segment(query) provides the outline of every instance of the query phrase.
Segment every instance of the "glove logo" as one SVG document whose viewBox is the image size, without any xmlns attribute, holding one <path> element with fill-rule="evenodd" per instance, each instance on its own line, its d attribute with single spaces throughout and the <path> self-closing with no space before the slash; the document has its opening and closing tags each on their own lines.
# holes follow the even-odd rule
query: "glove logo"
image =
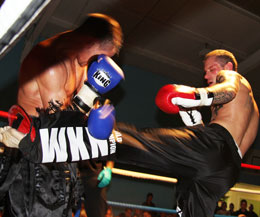
<svg viewBox="0 0 260 217">
<path fill-rule="evenodd" d="M 105 88 L 111 83 L 109 73 L 108 75 L 105 71 L 99 70 L 98 70 L 92 75 L 94 76 L 92 76 L 95 81 L 98 85 L 103 87 Z"/>
</svg>

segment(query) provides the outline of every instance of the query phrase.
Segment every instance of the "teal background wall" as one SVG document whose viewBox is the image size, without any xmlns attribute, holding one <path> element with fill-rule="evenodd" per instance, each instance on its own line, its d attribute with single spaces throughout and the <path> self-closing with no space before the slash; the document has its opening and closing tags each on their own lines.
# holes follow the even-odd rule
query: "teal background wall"
<svg viewBox="0 0 260 217">
<path fill-rule="evenodd" d="M 156 107 L 155 102 L 155 97 L 159 89 L 164 85 L 170 83 L 174 83 L 174 81 L 162 76 L 139 69 L 133 66 L 122 66 L 125 73 L 125 80 L 120 84 L 121 90 L 115 90 L 119 92 L 122 90 L 123 94 L 119 100 L 116 106 L 116 117 L 117 121 L 121 121 L 130 123 L 135 125 L 139 127 L 155 127 L 164 126 L 170 124 L 176 125 L 181 124 L 178 116 L 174 115 L 167 115 L 162 112 Z M 121 94 L 114 94 L 119 96 Z"/>
<path fill-rule="evenodd" d="M 4 110 L 7 111 L 11 105 L 15 103 L 16 102 L 17 90 L 18 82 L 17 84 L 18 75 L 20 64 L 20 59 L 22 51 L 24 44 L 24 40 L 22 39 L 0 60 L 0 110 Z M 0 119 L 1 121 L 5 121 L 4 119 Z"/>
</svg>

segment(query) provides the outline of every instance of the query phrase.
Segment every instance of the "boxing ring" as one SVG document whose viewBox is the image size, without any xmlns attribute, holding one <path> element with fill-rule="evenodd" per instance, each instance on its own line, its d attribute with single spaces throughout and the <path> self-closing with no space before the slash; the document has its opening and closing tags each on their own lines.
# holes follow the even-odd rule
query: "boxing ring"
<svg viewBox="0 0 260 217">
<path fill-rule="evenodd" d="M 174 178 L 163 176 L 156 175 L 128 170 L 116 168 L 113 168 L 112 171 L 113 175 L 128 177 L 132 179 L 137 179 L 155 181 L 163 182 L 168 183 L 175 184 L 179 181 L 175 178 Z M 110 207 L 114 208 L 118 208 L 124 210 L 125 208 L 129 208 L 133 210 L 135 209 L 139 209 L 144 211 L 148 211 L 160 213 L 173 214 L 176 216 L 177 212 L 176 209 L 172 209 L 159 207 L 153 207 L 136 204 L 124 202 L 114 201 L 108 200 L 107 202 Z M 251 194 L 260 195 L 260 190 L 246 189 L 247 188 L 237 187 L 235 186 L 230 189 L 230 191 L 242 193 L 247 193 Z M 243 168 L 256 170 L 260 170 L 260 166 L 242 163 L 241 166 Z M 225 217 L 225 215 L 221 215 L 215 214 L 215 217 Z"/>
<path fill-rule="evenodd" d="M 2 27 L 0 31 L 0 58 L 4 56 L 7 52 L 13 46 L 27 29 L 34 23 L 37 16 L 43 12 L 45 8 L 52 0 L 47 0 L 35 1 L 31 3 L 29 0 L 23 1 L 24 10 L 18 18 L 10 19 L 10 13 L 13 12 L 13 5 L 17 5 L 14 0 L 9 4 L 5 2 L 2 7 L 0 15 L 0 22 Z M 125 176 L 138 179 L 154 180 L 169 183 L 175 184 L 179 181 L 174 178 L 167 177 L 137 172 L 115 168 L 112 169 L 113 174 L 121 176 Z M 170 209 L 159 207 L 152 207 L 134 204 L 121 202 L 111 201 L 107 201 L 109 206 L 116 207 L 138 209 L 157 212 L 162 212 L 170 214 L 175 214 L 178 212 L 174 209 Z M 246 189 L 238 187 L 232 187 L 230 191 L 260 195 L 260 190 L 256 190 Z M 260 166 L 253 165 L 247 164 L 241 164 L 241 167 L 256 170 L 260 170 Z M 0 112 L 0 116 L 5 117 L 10 117 L 6 112 Z M 215 215 L 215 217 L 219 217 L 224 215 Z M 15 1 L 18 3 L 21 1 L 17 0 Z M 9 16 L 9 20 L 5 18 Z M 16 12 L 12 14 L 17 14 Z"/>
</svg>

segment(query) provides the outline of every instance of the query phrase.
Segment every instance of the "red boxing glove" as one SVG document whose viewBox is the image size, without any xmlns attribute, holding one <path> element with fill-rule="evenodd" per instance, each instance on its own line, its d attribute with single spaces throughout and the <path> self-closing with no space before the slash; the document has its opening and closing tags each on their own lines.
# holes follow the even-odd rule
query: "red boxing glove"
<svg viewBox="0 0 260 217">
<path fill-rule="evenodd" d="M 17 119 L 15 121 L 13 118 L 9 118 L 9 126 L 11 126 L 21 132 L 25 134 L 31 133 L 30 134 L 31 141 L 34 141 L 36 134 L 35 129 L 32 125 L 32 129 L 31 130 L 32 120 L 31 118 L 20 105 L 14 105 L 9 109 L 8 113 L 12 115 L 17 117 Z"/>
<path fill-rule="evenodd" d="M 156 97 L 156 105 L 163 111 L 170 114 L 175 114 L 179 112 L 179 108 L 182 107 L 187 108 L 191 108 L 201 106 L 208 106 L 212 104 L 213 98 L 214 95 L 210 92 L 209 92 L 204 88 L 194 88 L 182 85 L 172 85 L 168 84 L 170 85 L 166 85 L 160 89 Z"/>
<path fill-rule="evenodd" d="M 170 114 L 177 114 L 179 111 L 179 107 L 176 105 L 172 104 L 171 99 L 176 96 L 176 89 L 175 85 L 168 84 L 168 85 L 163 86 L 158 92 L 155 99 L 155 102 L 158 108 L 164 112 Z"/>
</svg>

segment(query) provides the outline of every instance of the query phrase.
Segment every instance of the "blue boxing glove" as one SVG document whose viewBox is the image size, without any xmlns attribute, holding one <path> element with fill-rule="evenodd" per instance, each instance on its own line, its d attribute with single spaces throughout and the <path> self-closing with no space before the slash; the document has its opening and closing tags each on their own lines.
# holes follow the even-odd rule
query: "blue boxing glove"
<svg viewBox="0 0 260 217">
<path fill-rule="evenodd" d="M 99 55 L 97 61 L 92 62 L 88 69 L 87 80 L 74 98 L 73 101 L 79 108 L 87 112 L 93 107 L 94 100 L 98 97 L 100 97 L 100 94 L 104 94 L 108 92 L 112 89 L 124 78 L 124 74 L 120 67 L 109 57 L 105 55 Z"/>
<path fill-rule="evenodd" d="M 90 134 L 95 138 L 104 140 L 105 139 L 109 138 L 109 137 L 111 134 L 114 126 L 115 120 L 115 110 L 113 105 L 106 104 L 96 109 L 94 107 L 90 112 L 88 120 L 88 129 Z"/>
<path fill-rule="evenodd" d="M 104 167 L 104 168 L 99 174 L 97 179 L 100 181 L 98 185 L 99 188 L 101 188 L 105 187 L 110 184 L 111 178 L 112 180 L 112 172 L 111 168 L 107 167 Z"/>
<path fill-rule="evenodd" d="M 92 63 L 89 68 L 88 71 L 88 76 L 87 74 L 89 84 L 90 84 L 95 91 L 101 94 L 107 93 L 109 91 L 113 88 L 124 78 L 124 74 L 120 67 L 110 58 L 107 56 L 103 55 L 99 55 L 97 61 Z"/>
</svg>

